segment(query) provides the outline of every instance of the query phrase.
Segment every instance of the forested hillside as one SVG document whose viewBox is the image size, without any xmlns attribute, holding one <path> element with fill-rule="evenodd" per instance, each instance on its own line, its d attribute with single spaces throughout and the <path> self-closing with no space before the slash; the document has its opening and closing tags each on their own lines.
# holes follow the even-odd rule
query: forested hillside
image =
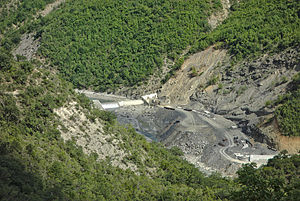
<svg viewBox="0 0 300 201">
<path fill-rule="evenodd" d="M 55 0 L 31 0 L 15 1 L 5 0 L 0 2 L 0 34 L 2 34 L 9 29 L 13 25 L 18 26 L 25 21 L 31 20 L 33 18 L 33 14 L 36 14 L 37 11 L 42 9 L 43 8 L 48 4 L 54 1 Z"/>
<path fill-rule="evenodd" d="M 2 49 L 3 47 L 6 51 L 10 51 L 17 45 L 18 45 L 21 39 L 21 35 L 27 32 L 33 31 L 32 28 L 27 27 L 32 25 L 32 21 L 36 18 L 40 18 L 37 12 L 44 8 L 48 4 L 54 2 L 54 0 L 27 0 L 19 1 L 5 0 L 0 2 L 0 44 L 1 50 L 0 54 L 4 55 L 6 52 Z"/>
<path fill-rule="evenodd" d="M 210 45 L 216 44 L 216 47 L 228 49 L 233 58 L 234 61 L 237 61 L 248 58 L 254 58 L 266 53 L 278 52 L 284 50 L 285 48 L 297 45 L 300 41 L 300 23 L 299 14 L 300 4 L 298 0 L 292 0 L 288 1 L 284 0 L 246 0 L 232 5 L 229 17 L 219 26 L 212 32 L 202 36 L 191 50 L 191 52 L 202 50 Z"/>
<path fill-rule="evenodd" d="M 42 26 L 38 32 L 38 36 L 42 36 L 42 46 L 39 53 L 51 60 L 52 65 L 58 67 L 61 73 L 78 88 L 92 88 L 100 91 L 117 88 L 123 86 L 130 86 L 142 84 L 141 81 L 147 80 L 152 73 L 163 65 L 163 59 L 167 57 L 177 61 L 179 54 L 188 47 L 192 46 L 190 53 L 196 52 L 215 44 L 217 48 L 228 48 L 234 62 L 247 58 L 253 58 L 267 52 L 278 52 L 298 43 L 300 34 L 299 29 L 300 23 L 298 11 L 300 6 L 298 1 L 252 0 L 233 4 L 229 17 L 219 26 L 213 32 L 209 32 L 209 27 L 206 19 L 215 9 L 219 9 L 221 5 L 219 1 L 193 1 L 189 2 L 183 1 L 133 1 L 129 2 L 105 1 L 88 1 L 83 4 L 81 1 L 70 1 L 60 10 L 40 22 Z M 178 61 L 179 67 L 182 62 Z"/>
<path fill-rule="evenodd" d="M 220 8 L 220 2 L 217 0 L 211 2 L 206 0 L 200 1 L 185 0 L 157 1 L 148 0 L 144 1 L 137 0 L 131 1 L 98 1 L 94 0 L 84 1 L 77 0 L 67 2 L 64 7 L 46 18 L 42 23 L 43 27 L 40 28 L 38 34 L 42 36 L 42 45 L 40 49 L 40 54 L 50 59 L 53 66 L 57 67 L 67 80 L 71 81 L 76 88 L 86 88 L 91 87 L 97 90 L 103 91 L 109 88 L 115 88 L 123 85 L 130 86 L 136 85 L 145 80 L 156 70 L 162 67 L 164 57 L 168 57 L 176 60 L 179 54 L 190 45 L 197 41 L 205 32 L 209 31 L 209 27 L 207 23 L 207 18 L 213 9 Z"/>
<path fill-rule="evenodd" d="M 190 51 L 192 53 L 205 49 L 209 46 L 213 45 L 217 48 L 227 49 L 231 56 L 231 68 L 240 61 L 245 60 L 251 60 L 256 59 L 263 55 L 269 55 L 284 51 L 286 48 L 293 47 L 297 49 L 300 43 L 300 2 L 296 0 L 287 1 L 283 0 L 264 0 L 260 1 L 254 0 L 241 1 L 232 5 L 230 15 L 224 22 L 211 32 L 203 35 L 203 37 L 194 44 Z M 283 135 L 290 136 L 300 136 L 299 118 L 300 114 L 299 105 L 299 75 L 297 75 L 289 86 L 286 95 L 281 94 L 272 106 L 277 107 L 275 116 L 279 125 L 280 130 Z M 299 71 L 299 66 L 295 69 Z"/>
<path fill-rule="evenodd" d="M 1 177 L 0 186 L 0 200 L 7 200 L 120 200 L 176 200 L 183 200 L 187 198 L 192 200 L 213 199 L 229 196 L 229 191 L 234 182 L 218 177 L 207 178 L 192 165 L 180 158 L 181 151 L 177 149 L 167 150 L 158 144 L 149 143 L 132 129 L 119 129 L 117 123 L 109 113 L 92 109 L 88 99 L 75 94 L 70 84 L 51 72 L 39 67 L 33 63 L 25 61 L 15 62 L 10 55 L 7 60 L 1 60 L 0 77 L 0 162 L 0 173 Z M 97 160 L 97 154 L 86 155 L 72 140 L 65 143 L 57 126 L 64 125 L 59 121 L 54 112 L 55 109 L 70 103 L 77 102 L 77 108 L 88 116 L 90 121 L 97 119 L 102 123 L 97 126 L 106 125 L 104 131 L 108 134 L 123 131 L 118 135 L 123 142 L 121 146 L 132 154 L 126 160 L 135 164 L 139 167 L 138 171 L 140 175 L 130 170 L 123 170 L 117 167 L 111 166 L 109 160 Z M 146 171 L 147 167 L 153 169 L 150 176 Z"/>
<path fill-rule="evenodd" d="M 139 173 L 129 170 L 125 170 L 112 166 L 109 160 L 97 160 L 97 154 L 86 155 L 79 146 L 72 140 L 65 142 L 61 137 L 61 132 L 57 127 L 62 124 L 55 115 L 54 110 L 72 102 L 77 102 L 81 111 L 89 116 L 89 121 L 99 120 L 105 127 L 106 134 L 120 131 L 114 117 L 108 113 L 92 109 L 87 99 L 74 93 L 71 85 L 50 71 L 40 68 L 36 64 L 25 61 L 17 62 L 10 59 L 1 61 L 0 72 L 0 164 L 0 200 L 7 200 L 242 200 L 297 200 L 299 193 L 299 155 L 290 157 L 283 154 L 269 162 L 267 166 L 255 170 L 251 164 L 238 171 L 239 178 L 235 181 L 215 175 L 207 177 L 192 165 L 180 158 L 182 152 L 175 148 L 167 150 L 157 143 L 149 143 L 132 129 L 122 129 L 119 138 L 124 140 L 122 146 L 132 153 L 127 160 L 137 164 Z M 147 172 L 146 168 L 151 168 L 153 172 Z M 147 160 L 142 160 L 146 153 Z"/>
<path fill-rule="evenodd" d="M 280 95 L 278 99 L 273 103 L 273 106 L 277 107 L 277 109 L 275 115 L 280 127 L 282 134 L 283 134 L 287 136 L 300 136 L 300 117 L 299 119 L 300 113 L 300 73 L 298 73 L 293 79 L 293 80 L 290 84 L 288 93 L 284 95 Z"/>
<path fill-rule="evenodd" d="M 255 169 L 255 165 L 247 165 L 238 172 L 238 179 L 223 178 L 217 174 L 206 176 L 193 166 L 181 158 L 182 153 L 178 148 L 166 149 L 158 143 L 149 143 L 131 128 L 126 128 L 118 124 L 111 113 L 94 109 L 88 99 L 75 93 L 74 87 L 94 87 L 99 90 L 104 90 L 110 86 L 129 85 L 135 84 L 160 66 L 164 54 L 175 59 L 181 51 L 198 39 L 205 32 L 209 30 L 205 20 L 211 9 L 220 7 L 218 1 L 70 1 L 48 17 L 39 19 L 33 24 L 28 24 L 36 12 L 51 1 L 7 1 L 1 1 L 1 5 L 0 42 L 0 200 L 160 200 L 298 200 L 300 180 L 299 165 L 300 156 L 282 154 L 269 161 L 268 165 Z M 111 164 L 110 158 L 102 159 L 95 153 L 85 153 L 83 148 L 77 144 L 75 138 L 68 141 L 63 141 L 64 124 L 54 111 L 71 104 L 75 103 L 75 110 L 88 118 L 86 124 L 93 123 L 99 126 L 99 132 L 112 137 L 106 142 L 114 144 L 117 136 L 121 143 L 117 145 L 128 154 L 122 162 L 135 164 L 138 169 L 134 171 L 130 169 L 124 169 Z M 43 65 L 40 60 L 35 59 L 28 61 L 22 56 L 13 57 L 11 51 L 19 42 L 20 34 L 33 31 L 33 28 L 39 28 L 36 37 L 42 36 L 41 55 L 50 59 L 52 66 L 58 67 L 63 76 L 54 69 Z M 12 2 L 16 2 L 14 9 L 3 9 Z M 300 79 L 296 78 L 294 83 L 298 83 Z"/>
</svg>

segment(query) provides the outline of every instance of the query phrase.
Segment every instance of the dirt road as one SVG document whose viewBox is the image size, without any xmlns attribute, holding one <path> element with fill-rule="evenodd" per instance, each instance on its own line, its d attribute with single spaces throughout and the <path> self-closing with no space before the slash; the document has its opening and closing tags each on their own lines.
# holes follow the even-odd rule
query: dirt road
<svg viewBox="0 0 300 201">
<path fill-rule="evenodd" d="M 245 161 L 244 161 L 233 158 L 226 153 L 226 150 L 230 148 L 235 146 L 234 142 L 233 141 L 233 134 L 229 134 L 228 127 L 227 129 L 224 125 L 229 124 L 224 122 L 220 117 L 216 118 L 214 117 L 213 119 L 205 116 L 203 115 L 206 114 L 200 111 L 186 111 L 182 109 L 178 108 L 176 108 L 176 110 L 185 114 L 186 116 L 182 123 L 189 126 L 192 128 L 196 127 L 195 120 L 195 115 L 197 119 L 198 118 L 199 118 L 216 129 L 216 133 L 215 134 L 226 138 L 228 142 L 228 145 L 220 149 L 219 152 L 224 158 L 232 162 L 243 164 L 250 163 Z M 239 134 L 245 138 L 248 138 L 241 133 Z M 234 133 L 235 133 L 236 136 L 236 130 Z"/>
</svg>

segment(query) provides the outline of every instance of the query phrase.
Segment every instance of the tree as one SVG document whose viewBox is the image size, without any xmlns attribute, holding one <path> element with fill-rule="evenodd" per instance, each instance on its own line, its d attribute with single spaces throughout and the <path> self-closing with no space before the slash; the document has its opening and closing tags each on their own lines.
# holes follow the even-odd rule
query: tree
<svg viewBox="0 0 300 201">
<path fill-rule="evenodd" d="M 191 77 L 196 77 L 198 74 L 196 69 L 195 66 L 192 66 L 191 71 Z"/>
<path fill-rule="evenodd" d="M 274 200 L 293 200 L 299 193 L 298 188 L 300 184 L 299 171 L 298 171 L 300 164 L 300 155 L 287 155 L 286 152 L 282 152 L 282 153 L 269 160 L 267 165 L 265 165 L 257 169 L 255 164 L 250 164 L 244 165 L 242 169 L 238 170 L 237 174 L 238 174 L 237 182 L 241 185 L 241 188 L 232 195 L 233 200 L 265 201 Z"/>
</svg>

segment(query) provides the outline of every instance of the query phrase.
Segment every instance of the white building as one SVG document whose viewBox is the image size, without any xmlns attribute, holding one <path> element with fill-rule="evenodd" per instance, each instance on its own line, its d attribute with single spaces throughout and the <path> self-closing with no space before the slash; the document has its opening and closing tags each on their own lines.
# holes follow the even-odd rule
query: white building
<svg viewBox="0 0 300 201">
<path fill-rule="evenodd" d="M 157 93 L 154 93 L 150 94 L 142 96 L 142 99 L 148 104 L 150 104 L 152 100 L 157 99 L 158 98 Z"/>
</svg>

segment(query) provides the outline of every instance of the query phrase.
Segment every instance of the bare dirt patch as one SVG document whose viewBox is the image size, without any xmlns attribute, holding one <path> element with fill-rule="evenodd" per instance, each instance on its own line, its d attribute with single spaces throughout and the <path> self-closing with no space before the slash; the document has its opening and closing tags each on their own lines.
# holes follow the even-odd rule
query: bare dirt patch
<svg viewBox="0 0 300 201">
<path fill-rule="evenodd" d="M 214 13 L 208 18 L 208 22 L 212 28 L 213 29 L 214 29 L 220 24 L 228 17 L 229 11 L 230 5 L 231 7 L 230 0 L 221 0 L 222 6 L 223 7 L 222 10 L 218 11 L 219 12 Z"/>
<path fill-rule="evenodd" d="M 300 137 L 289 137 L 280 135 L 278 138 L 279 146 L 279 150 L 286 150 L 290 153 L 292 154 L 296 154 L 299 153 L 300 149 Z"/>
<path fill-rule="evenodd" d="M 274 120 L 270 123 L 265 123 L 259 128 L 265 133 L 267 133 L 270 138 L 273 139 L 275 144 L 276 144 L 276 148 L 280 151 L 286 150 L 287 152 L 291 154 L 295 154 L 299 153 L 300 149 L 300 137 L 294 137 L 292 136 L 290 137 L 282 135 L 278 127 L 276 120 Z M 273 114 L 272 116 L 271 114 L 269 118 L 273 118 Z"/>
<path fill-rule="evenodd" d="M 213 69 L 220 63 L 227 59 L 226 50 L 217 50 L 212 47 L 210 47 L 205 50 L 201 52 L 195 54 L 189 57 L 184 63 L 179 71 L 175 75 L 175 76 L 168 80 L 167 84 L 164 84 L 161 90 L 160 97 L 165 100 L 166 103 L 181 105 L 189 104 L 190 100 L 190 96 L 196 91 L 199 86 L 204 86 L 207 81 L 213 73 Z M 192 68 L 195 68 L 197 72 L 197 76 L 192 76 Z"/>
<path fill-rule="evenodd" d="M 65 0 L 58 0 L 52 3 L 47 5 L 44 10 L 40 11 L 37 15 L 37 16 L 40 15 L 43 17 L 47 15 L 51 12 L 61 4 L 65 2 Z"/>
</svg>

